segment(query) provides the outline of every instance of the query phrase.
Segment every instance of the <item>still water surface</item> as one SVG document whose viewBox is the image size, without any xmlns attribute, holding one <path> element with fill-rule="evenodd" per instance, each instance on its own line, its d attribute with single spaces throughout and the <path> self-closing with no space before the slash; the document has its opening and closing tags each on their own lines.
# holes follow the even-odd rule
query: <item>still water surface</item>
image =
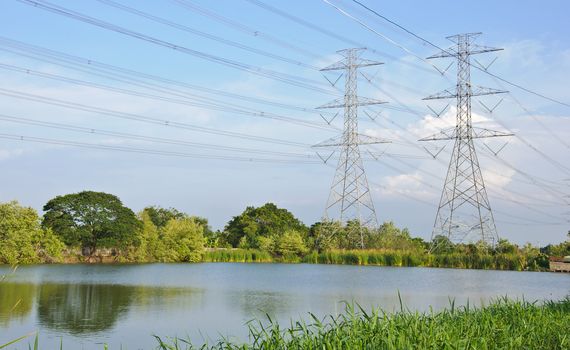
<svg viewBox="0 0 570 350">
<path fill-rule="evenodd" d="M 340 313 L 343 309 L 343 301 L 355 301 L 365 307 L 379 306 L 388 310 L 399 310 L 398 291 L 407 308 L 423 311 L 447 307 L 451 297 L 458 304 L 480 304 L 501 296 L 531 300 L 560 299 L 570 293 L 570 275 L 550 273 L 439 269 L 290 264 L 203 264 L 96 265 L 49 265 L 21 267 L 0 285 L 0 344 L 38 329 L 43 349 L 58 349 L 61 337 L 65 349 L 102 349 L 105 342 L 113 349 L 153 349 L 155 344 L 152 335 L 189 337 L 196 343 L 210 342 L 222 336 L 229 336 L 239 340 L 247 340 L 245 323 L 253 318 L 264 318 L 266 312 L 281 323 L 288 324 L 291 319 L 307 318 L 308 311 L 320 316 Z M 27 349 L 27 342 L 9 349 Z M 0 267 L 0 275 L 9 272 L 8 268 Z"/>
</svg>

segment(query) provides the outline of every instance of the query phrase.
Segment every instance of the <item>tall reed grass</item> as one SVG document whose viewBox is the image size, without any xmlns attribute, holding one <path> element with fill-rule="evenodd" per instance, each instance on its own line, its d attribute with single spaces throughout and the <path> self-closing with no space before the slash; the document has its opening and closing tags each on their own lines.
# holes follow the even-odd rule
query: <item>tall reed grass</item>
<svg viewBox="0 0 570 350">
<path fill-rule="evenodd" d="M 418 313 L 407 310 L 403 307 L 400 312 L 393 314 L 387 313 L 380 309 L 366 311 L 357 305 L 347 304 L 344 313 L 336 317 L 330 316 L 321 320 L 312 314 L 310 322 L 297 322 L 288 328 L 283 328 L 270 320 L 269 325 L 258 322 L 249 323 L 249 344 L 240 344 L 223 339 L 214 345 L 202 345 L 201 349 L 240 350 L 304 349 L 308 350 L 327 349 L 384 349 L 388 350 L 405 349 L 512 349 L 555 350 L 570 349 L 570 297 L 558 302 L 547 302 L 543 305 L 525 301 L 511 301 L 505 298 L 497 300 L 485 307 L 473 308 L 469 306 L 457 307 L 451 301 L 449 308 L 439 312 Z M 160 350 L 183 350 L 196 349 L 189 340 L 178 339 L 166 340 L 157 337 Z"/>
<path fill-rule="evenodd" d="M 249 263 L 254 262 L 261 263 L 272 262 L 273 259 L 270 253 L 265 251 L 260 250 L 240 249 L 218 249 L 216 250 L 210 250 L 203 253 L 202 260 L 204 262 L 236 262 Z"/>
<path fill-rule="evenodd" d="M 314 251 L 302 256 L 291 254 L 280 256 L 274 256 L 270 253 L 262 250 L 238 249 L 218 249 L 206 251 L 203 255 L 202 262 L 257 262 L 264 263 L 271 262 L 325 264 L 356 265 L 373 265 L 377 266 L 414 267 L 418 266 L 444 268 L 483 269 L 510 270 L 521 271 L 525 270 L 532 271 L 541 271 L 546 270 L 547 266 L 531 257 L 515 253 L 505 253 L 493 254 L 482 252 L 469 254 L 463 253 L 447 253 L 433 254 L 417 250 L 401 250 L 381 249 L 359 250 L 332 250 L 319 253 Z"/>
<path fill-rule="evenodd" d="M 382 266 L 399 266 L 414 267 L 418 266 L 431 267 L 478 269 L 517 270 L 519 271 L 524 270 L 539 271 L 545 268 L 533 260 L 518 254 L 499 254 L 479 253 L 475 254 L 455 253 L 432 254 L 421 251 L 413 251 L 391 250 L 375 249 L 377 250 L 333 250 L 321 253 L 313 252 L 308 254 L 303 257 L 302 261 L 306 263 L 323 264 L 371 265 Z"/>
</svg>

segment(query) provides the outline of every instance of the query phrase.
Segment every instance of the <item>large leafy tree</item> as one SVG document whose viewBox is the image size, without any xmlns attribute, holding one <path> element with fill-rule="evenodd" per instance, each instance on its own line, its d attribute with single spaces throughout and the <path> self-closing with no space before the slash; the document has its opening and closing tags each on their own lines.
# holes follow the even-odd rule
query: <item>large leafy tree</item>
<svg viewBox="0 0 570 350">
<path fill-rule="evenodd" d="M 299 232 L 301 235 L 306 236 L 308 228 L 290 212 L 286 209 L 278 208 L 274 203 L 268 203 L 260 207 L 247 207 L 243 213 L 238 216 L 233 217 L 228 223 L 224 229 L 223 237 L 225 241 L 235 247 L 239 246 L 257 248 L 260 246 L 260 237 L 271 238 L 275 241 L 287 231 L 292 230 Z"/>
<path fill-rule="evenodd" d="M 136 243 L 136 231 L 140 224 L 132 210 L 124 206 L 118 197 L 107 193 L 88 191 L 78 193 L 58 196 L 50 200 L 44 207 L 45 215 L 42 223 L 44 227 L 51 228 L 68 246 L 78 246 L 84 248 L 90 248 L 91 252 L 100 247 L 124 247 Z"/>
</svg>

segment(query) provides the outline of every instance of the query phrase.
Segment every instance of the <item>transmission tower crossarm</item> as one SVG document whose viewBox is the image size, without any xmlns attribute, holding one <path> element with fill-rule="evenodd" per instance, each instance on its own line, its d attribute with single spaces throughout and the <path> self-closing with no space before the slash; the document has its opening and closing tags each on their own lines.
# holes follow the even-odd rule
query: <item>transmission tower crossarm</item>
<svg viewBox="0 0 570 350">
<path fill-rule="evenodd" d="M 508 93 L 508 91 L 491 88 L 484 87 L 480 86 L 475 86 L 468 84 L 471 89 L 468 96 L 473 97 L 490 95 Z M 446 99 L 457 98 L 458 94 L 456 88 L 457 87 L 451 87 L 440 92 L 426 97 L 421 100 L 431 100 Z"/>
<path fill-rule="evenodd" d="M 460 54 L 457 52 L 455 47 L 451 47 L 443 50 L 436 54 L 435 54 L 425 58 L 427 59 L 448 58 L 452 57 L 456 57 Z M 477 45 L 473 45 L 471 50 L 469 52 L 470 55 L 481 54 L 491 52 L 500 51 L 504 49 L 500 48 L 495 48 Z"/>
<path fill-rule="evenodd" d="M 354 145 L 371 145 L 378 144 L 391 143 L 391 141 L 386 139 L 379 138 L 367 135 L 357 133 L 355 138 Z M 321 142 L 310 147 L 316 148 L 331 147 L 336 147 L 345 145 L 346 141 L 344 135 L 334 137 Z"/>
<path fill-rule="evenodd" d="M 357 97 L 357 99 L 351 102 L 351 106 L 361 106 L 376 105 L 388 103 L 385 101 L 374 99 L 361 97 Z M 318 109 L 326 109 L 339 108 L 343 108 L 348 104 L 342 99 L 336 99 L 328 103 L 315 108 Z"/>
<path fill-rule="evenodd" d="M 472 126 L 473 133 L 472 138 L 486 138 L 501 137 L 512 136 L 516 135 L 514 133 L 498 131 L 485 128 L 473 127 Z"/>
<path fill-rule="evenodd" d="M 474 139 L 499 137 L 514 136 L 514 134 L 500 131 L 493 130 L 485 128 L 474 127 L 470 127 L 472 133 L 467 137 Z M 457 133 L 458 127 L 450 127 L 452 128 L 443 129 L 439 132 L 435 134 L 419 139 L 418 141 L 430 141 L 451 140 L 455 139 L 459 137 Z"/>
<path fill-rule="evenodd" d="M 435 94 L 427 96 L 421 100 L 430 100 L 445 99 L 456 98 L 457 96 L 457 92 L 455 91 L 455 87 L 451 88 L 449 88 Z"/>
<path fill-rule="evenodd" d="M 456 127 L 451 128 L 439 130 L 441 131 L 437 133 L 420 139 L 417 141 L 430 141 L 447 140 L 451 140 L 456 138 Z"/>
</svg>

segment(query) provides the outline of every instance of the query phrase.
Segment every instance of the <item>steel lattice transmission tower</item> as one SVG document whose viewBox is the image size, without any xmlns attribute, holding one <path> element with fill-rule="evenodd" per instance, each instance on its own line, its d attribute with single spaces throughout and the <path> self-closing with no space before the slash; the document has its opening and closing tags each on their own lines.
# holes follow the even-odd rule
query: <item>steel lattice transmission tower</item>
<svg viewBox="0 0 570 350">
<path fill-rule="evenodd" d="M 471 65 L 469 56 L 495 51 L 503 49 L 486 47 L 474 44 L 475 39 L 482 33 L 469 33 L 451 36 L 447 38 L 456 44 L 452 47 L 428 58 L 429 59 L 451 57 L 457 59 L 457 81 L 455 89 L 451 88 L 437 94 L 424 98 L 426 100 L 456 98 L 456 124 L 454 128 L 446 129 L 435 135 L 420 139 L 420 141 L 445 140 L 455 140 L 450 162 L 439 205 L 432 235 L 432 239 L 437 235 L 443 235 L 454 242 L 473 241 L 483 241 L 494 246 L 498 239 L 497 231 L 475 148 L 474 139 L 505 136 L 511 136 L 511 134 L 472 126 L 471 103 L 471 97 L 504 93 L 504 91 L 471 85 L 470 71 Z"/>
<path fill-rule="evenodd" d="M 358 68 L 381 65 L 382 63 L 359 58 L 363 50 L 354 48 L 338 51 L 345 59 L 320 70 L 325 71 L 343 70 L 345 77 L 345 89 L 343 99 L 338 99 L 317 108 L 323 109 L 334 108 L 344 108 L 344 126 L 342 135 L 322 142 L 312 147 L 336 147 L 340 153 L 324 215 L 324 221 L 329 222 L 336 219 L 343 223 L 356 220 L 359 224 L 358 228 L 359 246 L 364 247 L 364 240 L 362 228 L 376 228 L 378 224 L 375 210 L 360 151 L 360 145 L 368 145 L 388 142 L 370 136 L 359 134 L 358 129 L 358 106 L 382 104 L 386 102 L 367 98 L 359 98 L 357 94 L 357 80 Z"/>
</svg>

